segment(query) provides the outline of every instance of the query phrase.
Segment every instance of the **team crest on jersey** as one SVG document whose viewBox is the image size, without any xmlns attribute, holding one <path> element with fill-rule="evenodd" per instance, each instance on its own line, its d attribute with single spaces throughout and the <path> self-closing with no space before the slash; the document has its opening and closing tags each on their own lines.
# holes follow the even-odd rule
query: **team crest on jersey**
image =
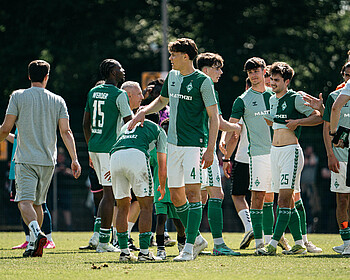
<svg viewBox="0 0 350 280">
<path fill-rule="evenodd" d="M 190 92 L 193 88 L 192 82 L 190 82 L 186 87 L 187 91 Z"/>
<path fill-rule="evenodd" d="M 282 107 L 283 112 L 287 107 L 287 106 L 286 102 L 284 102 L 281 107 Z"/>
</svg>

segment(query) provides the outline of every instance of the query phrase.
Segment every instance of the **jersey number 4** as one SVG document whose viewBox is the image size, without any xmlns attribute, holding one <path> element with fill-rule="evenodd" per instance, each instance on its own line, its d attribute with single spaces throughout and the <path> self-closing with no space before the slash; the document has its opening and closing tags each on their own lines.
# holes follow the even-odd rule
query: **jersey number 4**
<svg viewBox="0 0 350 280">
<path fill-rule="evenodd" d="M 97 123 L 97 127 L 103 127 L 104 121 L 104 113 L 102 110 L 102 105 L 106 104 L 105 103 L 105 101 L 99 100 L 94 100 L 93 107 L 93 116 L 92 127 L 96 127 L 96 123 Z M 97 119 L 98 117 L 98 121 Z"/>
</svg>

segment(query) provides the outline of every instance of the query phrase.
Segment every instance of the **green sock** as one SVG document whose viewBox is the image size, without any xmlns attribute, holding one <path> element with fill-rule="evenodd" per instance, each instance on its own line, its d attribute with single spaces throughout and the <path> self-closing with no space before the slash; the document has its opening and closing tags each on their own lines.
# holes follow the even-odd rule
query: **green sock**
<svg viewBox="0 0 350 280">
<path fill-rule="evenodd" d="M 296 202 L 295 203 L 295 207 L 298 212 L 300 218 L 300 222 L 302 235 L 306 235 L 307 233 L 307 227 L 306 216 L 306 212 L 302 201 L 301 199 Z"/>
<path fill-rule="evenodd" d="M 117 232 L 118 241 L 120 249 L 127 249 L 128 247 L 128 231 L 124 232 L 121 233 Z"/>
<path fill-rule="evenodd" d="M 110 229 L 106 229 L 100 228 L 99 237 L 99 242 L 102 243 L 108 243 L 110 239 L 110 231 L 111 231 Z"/>
<path fill-rule="evenodd" d="M 293 237 L 294 241 L 301 240 L 302 238 L 302 234 L 300 224 L 300 218 L 297 210 L 295 209 L 297 208 L 293 208 L 292 210 L 291 208 L 291 215 L 288 227 Z"/>
<path fill-rule="evenodd" d="M 185 228 L 187 227 L 188 214 L 189 210 L 189 203 L 187 200 L 186 203 L 184 205 L 177 207 L 175 207 L 175 209 L 181 221 Z"/>
<path fill-rule="evenodd" d="M 95 218 L 94 227 L 94 232 L 98 232 L 100 231 L 101 223 L 101 217 L 97 217 Z"/>
<path fill-rule="evenodd" d="M 214 239 L 222 237 L 223 223 L 222 203 L 222 199 L 214 198 L 210 198 L 208 202 L 208 220 L 212 235 Z"/>
<path fill-rule="evenodd" d="M 188 220 L 186 230 L 186 236 L 187 238 L 186 243 L 194 244 L 195 240 L 198 235 L 200 225 L 202 217 L 202 207 L 201 202 L 196 202 L 194 203 L 189 203 L 188 218 Z"/>
<path fill-rule="evenodd" d="M 263 210 L 257 209 L 250 209 L 250 213 L 253 230 L 255 239 L 262 239 L 263 237 Z"/>
<path fill-rule="evenodd" d="M 343 241 L 350 240 L 350 228 L 348 227 L 344 229 L 340 229 L 339 232 Z"/>
<path fill-rule="evenodd" d="M 140 249 L 148 249 L 150 244 L 150 240 L 151 238 L 152 232 L 147 232 L 143 233 L 140 233 L 139 235 L 139 239 Z"/>
<path fill-rule="evenodd" d="M 272 239 L 279 241 L 288 225 L 291 215 L 291 209 L 289 208 L 279 208 L 277 219 L 274 232 Z"/>
<path fill-rule="evenodd" d="M 274 218 L 273 207 L 273 202 L 267 202 L 269 203 L 264 203 L 263 208 L 263 230 L 265 235 L 272 235 L 273 233 Z"/>
</svg>

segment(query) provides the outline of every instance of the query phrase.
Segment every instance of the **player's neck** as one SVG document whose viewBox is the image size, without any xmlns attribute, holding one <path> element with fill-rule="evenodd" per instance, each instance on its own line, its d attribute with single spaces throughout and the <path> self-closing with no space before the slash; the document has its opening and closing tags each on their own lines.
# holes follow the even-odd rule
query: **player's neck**
<svg viewBox="0 0 350 280">
<path fill-rule="evenodd" d="M 112 79 L 106 79 L 105 84 L 111 84 L 115 86 L 117 86 L 118 83 L 114 80 Z"/>
<path fill-rule="evenodd" d="M 261 93 L 266 91 L 266 88 L 264 83 L 262 82 L 263 83 L 256 84 L 251 87 L 254 91 L 261 92 Z"/>
<path fill-rule="evenodd" d="M 283 97 L 287 92 L 287 89 L 284 89 L 284 90 L 278 93 L 276 93 L 276 97 L 279 98 Z"/>
<path fill-rule="evenodd" d="M 183 66 L 181 69 L 179 69 L 180 74 L 184 76 L 186 76 L 192 74 L 195 70 L 192 62 L 184 65 Z"/>
<path fill-rule="evenodd" d="M 33 87 L 45 88 L 47 86 L 43 83 L 39 82 L 32 82 L 31 85 Z"/>
</svg>

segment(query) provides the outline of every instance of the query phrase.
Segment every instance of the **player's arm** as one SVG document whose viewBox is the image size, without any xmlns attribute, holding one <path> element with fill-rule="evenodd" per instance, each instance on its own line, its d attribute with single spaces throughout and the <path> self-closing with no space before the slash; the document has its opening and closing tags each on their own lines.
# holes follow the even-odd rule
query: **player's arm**
<svg viewBox="0 0 350 280">
<path fill-rule="evenodd" d="M 329 134 L 330 127 L 330 123 L 328 121 L 324 121 L 323 130 L 323 135 L 324 143 L 326 150 L 328 161 L 328 169 L 336 173 L 339 173 L 340 166 L 339 162 L 335 156 L 333 151 L 331 142 L 331 138 Z"/>
<path fill-rule="evenodd" d="M 340 112 L 342 108 L 350 99 L 350 95 L 340 94 L 335 101 L 333 105 L 331 110 L 330 125 L 330 133 L 334 134 L 336 133 L 340 117 Z"/>
<path fill-rule="evenodd" d="M 143 123 L 146 115 L 158 112 L 159 111 L 167 105 L 169 101 L 169 99 L 165 97 L 160 95 L 153 101 L 148 105 L 140 109 L 132 119 L 132 120 L 129 124 L 128 129 L 131 130 L 134 128 L 137 123 L 141 122 L 141 126 L 143 126 Z"/>
<path fill-rule="evenodd" d="M 158 173 L 159 183 L 158 190 L 161 194 L 160 198 L 158 199 L 159 201 L 163 199 L 166 191 L 165 188 L 167 177 L 167 165 L 166 167 L 167 154 L 165 153 L 157 152 L 158 169 Z"/>
<path fill-rule="evenodd" d="M 239 137 L 237 137 L 234 135 L 226 144 L 226 153 L 224 156 L 225 159 L 230 159 L 238 143 L 239 139 Z M 223 164 L 223 169 L 224 173 L 227 178 L 230 178 L 231 168 L 232 168 L 231 163 L 230 161 L 224 161 Z"/>
<path fill-rule="evenodd" d="M 3 124 L 0 127 L 0 142 L 1 142 L 6 139 L 6 138 L 10 133 L 14 125 L 17 118 L 17 116 L 16 115 L 6 114 L 5 117 Z"/>
<path fill-rule="evenodd" d="M 72 131 L 71 130 L 69 124 L 69 119 L 65 118 L 60 118 L 58 123 L 61 136 L 66 147 L 72 160 L 71 167 L 73 174 L 73 175 L 76 179 L 80 176 L 81 172 L 81 167 L 78 161 L 78 157 L 77 156 L 75 142 Z"/>
<path fill-rule="evenodd" d="M 287 126 L 289 129 L 294 131 L 298 126 L 314 126 L 322 123 L 323 122 L 320 111 L 315 110 L 306 118 L 291 120 L 286 120 L 287 124 Z"/>
<path fill-rule="evenodd" d="M 204 169 L 205 169 L 212 165 L 214 157 L 214 151 L 218 132 L 219 126 L 218 109 L 217 104 L 215 104 L 205 108 L 209 117 L 209 133 L 207 149 L 206 150 L 202 157 L 202 164 Z"/>
<path fill-rule="evenodd" d="M 231 131 L 227 132 L 223 132 L 221 135 L 220 143 L 219 144 L 219 148 L 222 153 L 226 156 L 227 152 L 226 147 L 227 143 L 229 142 L 231 138 L 237 138 L 237 140 L 240 133 L 240 130 L 239 133 L 238 133 Z M 230 116 L 229 122 L 233 124 L 238 125 L 239 119 L 231 117 Z"/>
<path fill-rule="evenodd" d="M 233 131 L 238 134 L 240 134 L 241 128 L 241 126 L 240 125 L 236 123 L 232 123 L 227 121 L 223 119 L 222 115 L 219 115 L 219 129 L 222 131 Z"/>
<path fill-rule="evenodd" d="M 86 143 L 88 144 L 89 140 L 91 136 L 91 116 L 90 112 L 84 111 L 83 120 L 83 130 Z"/>
</svg>

